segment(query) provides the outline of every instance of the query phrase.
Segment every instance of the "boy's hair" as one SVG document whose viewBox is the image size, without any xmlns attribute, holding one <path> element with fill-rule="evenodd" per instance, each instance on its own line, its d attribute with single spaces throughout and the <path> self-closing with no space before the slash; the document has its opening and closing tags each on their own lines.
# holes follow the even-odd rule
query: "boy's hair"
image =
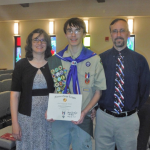
<svg viewBox="0 0 150 150">
<path fill-rule="evenodd" d="M 65 22 L 64 27 L 64 32 L 66 35 L 67 26 L 69 25 L 71 27 L 78 27 L 83 29 L 83 33 L 86 33 L 86 26 L 83 20 L 79 18 L 73 18 L 69 19 Z"/>
</svg>

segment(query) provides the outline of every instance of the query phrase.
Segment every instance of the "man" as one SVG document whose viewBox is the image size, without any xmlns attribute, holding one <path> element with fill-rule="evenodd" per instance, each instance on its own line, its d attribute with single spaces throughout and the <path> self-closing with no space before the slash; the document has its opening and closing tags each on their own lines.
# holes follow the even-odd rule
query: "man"
<svg viewBox="0 0 150 150">
<path fill-rule="evenodd" d="M 95 135 L 96 145 L 96 150 L 114 150 L 116 144 L 118 150 L 137 150 L 137 138 L 139 130 L 139 120 L 137 112 L 145 102 L 148 98 L 149 92 L 149 77 L 150 77 L 148 64 L 145 58 L 141 55 L 127 48 L 127 40 L 130 35 L 128 28 L 127 20 L 121 19 L 116 19 L 111 22 L 110 27 L 110 32 L 113 43 L 113 48 L 108 50 L 100 55 L 103 65 L 105 73 L 107 86 L 106 90 L 102 91 L 102 95 L 99 101 L 99 107 L 97 111 Z"/>
<path fill-rule="evenodd" d="M 92 121 L 90 117 L 90 111 L 95 105 L 98 101 L 101 95 L 101 90 L 106 90 L 106 84 L 103 67 L 100 62 L 100 58 L 93 52 L 82 45 L 82 41 L 86 34 L 86 29 L 85 24 L 83 20 L 78 18 L 72 18 L 67 20 L 64 26 L 64 32 L 69 44 L 66 48 L 54 56 L 48 59 L 49 67 L 51 71 L 54 80 L 56 91 L 57 93 L 74 94 L 82 94 L 82 106 L 81 110 L 82 110 L 80 118 L 78 121 L 63 121 L 57 120 L 52 123 L 52 139 L 51 150 L 68 150 L 71 143 L 73 150 L 92 150 L 92 144 L 91 140 L 92 132 Z M 58 79 L 62 79 L 59 82 Z M 53 121 L 53 119 L 50 120 Z"/>
</svg>

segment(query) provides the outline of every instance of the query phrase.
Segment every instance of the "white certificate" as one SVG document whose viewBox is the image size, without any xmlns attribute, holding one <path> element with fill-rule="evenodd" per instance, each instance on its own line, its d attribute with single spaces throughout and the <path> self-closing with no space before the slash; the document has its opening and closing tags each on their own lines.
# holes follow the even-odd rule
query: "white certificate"
<svg viewBox="0 0 150 150">
<path fill-rule="evenodd" d="M 48 108 L 47 113 L 47 119 L 61 120 L 70 121 L 78 121 L 80 119 L 81 111 L 82 99 L 82 95 L 76 94 L 60 94 L 50 93 L 49 96 Z"/>
</svg>

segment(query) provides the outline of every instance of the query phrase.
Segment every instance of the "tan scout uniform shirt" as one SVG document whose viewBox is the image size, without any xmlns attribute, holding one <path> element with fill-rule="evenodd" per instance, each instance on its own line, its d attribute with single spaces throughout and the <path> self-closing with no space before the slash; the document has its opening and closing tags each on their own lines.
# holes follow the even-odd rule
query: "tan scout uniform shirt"
<svg viewBox="0 0 150 150">
<path fill-rule="evenodd" d="M 106 81 L 104 73 L 104 70 L 102 64 L 100 62 L 100 57 L 97 55 L 94 56 L 81 62 L 77 64 L 78 77 L 80 89 L 80 91 L 82 95 L 82 106 L 81 110 L 82 110 L 86 107 L 93 97 L 95 93 L 96 90 L 105 90 L 106 88 Z M 72 57 L 70 51 L 68 49 L 66 52 L 65 50 L 63 57 L 70 57 L 70 55 L 73 59 L 77 58 L 80 55 L 81 51 L 77 52 L 73 57 Z M 66 79 L 70 68 L 71 63 L 66 61 L 61 60 L 63 68 L 67 70 L 66 77 Z M 90 75 L 89 79 L 90 81 L 87 85 L 85 82 L 85 73 L 89 73 Z M 71 79 L 71 81 L 69 87 L 71 94 L 75 94 L 73 92 L 73 84 Z M 87 62 L 90 62 L 90 66 L 87 65 Z"/>
</svg>

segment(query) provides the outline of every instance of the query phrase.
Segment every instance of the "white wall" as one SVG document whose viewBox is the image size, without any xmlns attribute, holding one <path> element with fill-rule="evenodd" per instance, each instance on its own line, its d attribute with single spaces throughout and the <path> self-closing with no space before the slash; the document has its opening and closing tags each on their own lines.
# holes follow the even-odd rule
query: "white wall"
<svg viewBox="0 0 150 150">
<path fill-rule="evenodd" d="M 14 43 L 13 30 L 13 23 L 11 22 L 7 22 L 5 23 L 0 23 L 0 68 L 5 68 L 12 69 L 13 67 L 13 56 L 14 46 L 13 41 Z"/>
<path fill-rule="evenodd" d="M 110 36 L 109 29 L 109 25 L 112 20 L 111 16 L 106 18 L 89 18 L 89 32 L 91 36 L 91 49 L 98 54 L 112 47 L 112 42 Z M 13 53 L 14 49 L 13 30 L 13 21 L 9 21 L 11 22 L 0 22 L 0 68 L 5 68 L 12 69 L 13 67 Z M 135 50 L 145 56 L 148 61 L 148 62 L 150 66 L 150 32 L 149 27 L 150 21 L 150 17 L 135 17 L 134 20 L 134 32 L 136 37 L 135 46 Z M 19 25 L 20 29 L 21 42 L 22 54 L 22 59 L 25 55 L 25 53 L 24 48 L 26 43 L 26 39 L 29 33 L 35 29 L 38 28 L 43 28 L 47 33 L 48 31 L 49 20 L 32 20 L 30 21 L 20 21 Z M 55 32 L 57 40 L 57 52 L 61 50 L 67 45 L 67 41 L 63 32 L 63 26 L 65 22 L 68 19 L 55 19 Z M 105 37 L 109 37 L 109 42 L 105 42 Z"/>
</svg>

